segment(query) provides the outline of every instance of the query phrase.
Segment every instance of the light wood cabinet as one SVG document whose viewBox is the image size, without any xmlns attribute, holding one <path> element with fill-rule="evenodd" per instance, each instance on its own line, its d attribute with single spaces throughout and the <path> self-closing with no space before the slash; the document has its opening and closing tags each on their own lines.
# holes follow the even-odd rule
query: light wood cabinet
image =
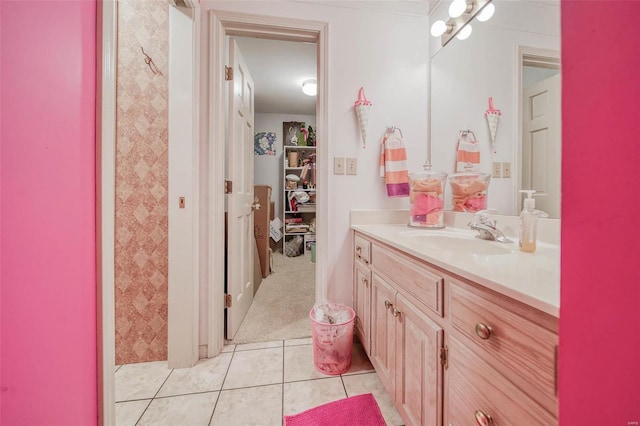
<svg viewBox="0 0 640 426">
<path fill-rule="evenodd" d="M 471 425 L 557 425 L 557 362 L 558 322 L 556 318 L 453 274 L 362 234 L 356 233 L 354 243 L 354 302 L 357 316 L 356 330 L 382 382 L 394 401 L 406 425 L 462 426 Z"/>
<path fill-rule="evenodd" d="M 354 242 L 354 291 L 353 295 L 354 305 L 354 310 L 356 315 L 354 329 L 356 335 L 362 344 L 367 355 L 370 355 L 371 307 L 371 283 L 372 275 L 370 267 L 370 240 L 356 236 Z"/>
<path fill-rule="evenodd" d="M 460 341 L 519 388 L 523 390 L 553 415 L 557 417 L 556 370 L 557 322 L 550 321 L 549 316 L 530 309 L 508 298 L 491 293 L 470 285 L 452 280 L 448 288 L 451 332 L 460 336 Z"/>
<path fill-rule="evenodd" d="M 356 315 L 355 320 L 355 333 L 362 344 L 366 354 L 370 356 L 370 340 L 371 300 L 371 270 L 357 260 L 354 264 L 354 310 Z"/>
<path fill-rule="evenodd" d="M 392 307 L 395 300 L 396 291 L 377 274 L 372 273 L 371 300 L 371 342 L 370 359 L 387 391 L 393 396 L 395 392 L 395 360 L 396 356 L 395 329 L 395 325 L 396 321 L 393 315 Z"/>
<path fill-rule="evenodd" d="M 432 320 L 427 313 L 434 314 L 441 310 L 441 290 L 429 289 L 426 293 L 418 291 L 419 298 L 397 287 L 396 279 L 411 287 L 424 278 L 404 280 L 407 275 L 397 269 L 396 263 L 402 259 L 395 259 L 391 252 L 382 252 L 368 241 L 359 238 L 355 245 L 354 283 L 356 312 L 366 312 L 366 294 L 366 288 L 361 282 L 368 271 L 371 275 L 369 300 L 370 304 L 369 357 L 385 387 L 394 400 L 399 411 L 407 425 L 421 425 L 436 426 L 442 424 L 442 365 L 440 361 L 440 351 L 443 346 L 444 332 L 441 326 Z M 442 279 L 428 273 L 426 280 L 433 286 L 442 285 Z M 376 269 L 375 261 L 381 259 L 382 269 Z M 366 327 L 366 319 L 359 322 Z M 387 267 L 386 260 L 394 267 Z M 365 267 L 362 261 L 369 260 Z"/>
<path fill-rule="evenodd" d="M 505 426 L 509 425 L 546 426 L 557 424 L 556 417 L 546 410 L 534 400 L 527 393 L 507 379 L 501 373 L 482 360 L 472 348 L 463 344 L 455 336 L 450 336 L 449 340 L 448 381 L 448 394 L 449 404 L 447 412 L 447 425 L 454 426 L 479 425 Z"/>
<path fill-rule="evenodd" d="M 440 425 L 442 420 L 442 376 L 443 370 L 440 358 L 440 352 L 443 345 L 444 331 L 440 326 L 429 318 L 417 304 L 411 303 L 407 297 L 397 293 L 394 307 L 397 314 L 395 343 L 396 347 L 396 356 L 395 401 L 399 412 L 408 425 Z"/>
</svg>

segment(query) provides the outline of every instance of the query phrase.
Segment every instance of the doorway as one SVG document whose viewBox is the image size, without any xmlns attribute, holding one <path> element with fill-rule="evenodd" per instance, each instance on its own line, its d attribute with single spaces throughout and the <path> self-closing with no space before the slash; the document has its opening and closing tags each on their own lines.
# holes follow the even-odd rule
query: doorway
<svg viewBox="0 0 640 426">
<path fill-rule="evenodd" d="M 238 50 L 247 67 L 247 73 L 253 81 L 254 109 L 253 129 L 254 133 L 252 158 L 254 194 L 259 206 L 254 212 L 254 231 L 256 247 L 253 278 L 254 298 L 239 327 L 231 327 L 227 321 L 226 338 L 234 343 L 251 343 L 270 340 L 287 340 L 310 336 L 308 313 L 315 300 L 315 266 L 313 253 L 316 227 L 315 211 L 317 194 L 315 186 L 317 178 L 316 143 L 316 96 L 305 95 L 302 90 L 303 82 L 317 79 L 317 43 L 270 39 L 265 37 L 228 37 L 228 44 Z M 227 155 L 227 176 L 230 177 L 229 170 L 238 160 L 230 149 Z M 296 157 L 299 164 L 289 164 L 289 157 Z M 291 142 L 289 133 L 294 133 L 296 146 Z M 242 236 L 229 234 L 228 238 L 237 240 Z M 287 181 L 294 176 L 302 179 L 295 182 Z M 293 201 L 297 197 L 300 208 Z M 291 212 L 293 203 L 295 212 Z"/>
<path fill-rule="evenodd" d="M 225 253 L 224 240 L 216 237 L 224 234 L 224 212 L 219 208 L 225 205 L 225 196 L 221 183 L 226 179 L 225 129 L 226 87 L 223 74 L 225 68 L 227 37 L 247 37 L 285 41 L 317 43 L 317 73 L 318 91 L 316 99 L 316 156 L 318 164 L 328 164 L 327 121 L 327 59 L 328 39 L 327 24 L 315 21 L 292 20 L 219 11 L 208 11 L 208 18 L 211 38 L 209 68 L 207 72 L 210 101 L 208 107 L 210 111 L 207 138 L 200 141 L 208 148 L 208 155 L 205 176 L 211 194 L 206 216 L 209 222 L 206 240 L 208 269 L 207 284 L 206 316 L 205 320 L 207 339 L 207 357 L 214 357 L 220 352 L 224 343 L 224 283 Z M 326 191 L 328 184 L 328 170 L 323 166 L 316 171 L 317 187 L 316 236 L 315 301 L 326 298 L 327 262 L 326 244 L 328 237 Z"/>
<path fill-rule="evenodd" d="M 193 197 L 203 200 L 194 206 L 192 218 L 197 222 L 194 233 L 198 238 L 192 246 L 194 254 L 189 270 L 196 279 L 182 281 L 178 287 L 169 279 L 169 303 L 179 308 L 169 315 L 169 326 L 174 328 L 169 334 L 169 346 L 186 348 L 186 352 L 197 354 L 198 340 L 207 344 L 200 347 L 200 357 L 215 357 L 221 352 L 224 342 L 224 237 L 225 167 L 225 150 L 224 141 L 225 119 L 224 72 L 225 52 L 224 41 L 226 36 L 259 36 L 275 39 L 317 43 L 318 65 L 318 91 L 316 117 L 317 125 L 318 161 L 328 165 L 327 120 L 327 61 L 328 37 L 327 24 L 322 22 L 282 19 L 208 10 L 201 21 L 197 12 L 193 20 L 184 19 L 181 28 L 181 49 L 186 53 L 195 52 L 191 68 L 183 74 L 182 82 L 194 96 L 185 98 L 189 108 L 184 109 L 184 120 L 180 123 L 194 135 L 187 140 L 198 140 L 194 156 L 191 186 Z M 99 423 L 113 425 L 115 404 L 114 367 L 114 292 L 113 223 L 114 199 L 115 87 L 115 73 L 116 53 L 115 46 L 117 9 L 115 1 L 105 1 L 99 13 L 102 68 L 98 117 L 100 128 L 99 160 L 100 204 L 99 310 Z M 326 194 L 318 191 L 317 237 L 316 300 L 326 296 L 327 264 L 326 242 L 328 237 Z M 207 48 L 200 49 L 200 24 L 208 20 L 210 37 Z M 318 189 L 327 188 L 328 174 L 327 169 L 318 169 Z M 198 95 L 211 101 L 199 103 Z"/>
<path fill-rule="evenodd" d="M 515 211 L 521 211 L 524 195 L 518 192 L 520 189 L 535 190 L 537 195 L 536 208 L 545 212 L 552 218 L 560 218 L 561 166 L 561 90 L 560 57 L 559 52 L 551 50 L 518 46 L 517 62 L 516 66 L 517 72 L 516 102 L 518 109 L 518 126 L 516 152 L 517 178 L 514 186 L 515 196 Z"/>
</svg>

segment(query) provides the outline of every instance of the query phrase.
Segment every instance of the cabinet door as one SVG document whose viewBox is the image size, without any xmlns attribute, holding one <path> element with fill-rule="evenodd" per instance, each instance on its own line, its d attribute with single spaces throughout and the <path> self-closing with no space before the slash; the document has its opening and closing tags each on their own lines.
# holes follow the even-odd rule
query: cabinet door
<svg viewBox="0 0 640 426">
<path fill-rule="evenodd" d="M 371 336 L 370 359 L 387 390 L 393 396 L 395 392 L 395 319 L 392 313 L 392 307 L 395 300 L 395 290 L 391 287 L 377 274 L 373 273 L 371 287 Z"/>
<path fill-rule="evenodd" d="M 429 318 L 399 293 L 396 297 L 395 312 L 396 316 L 396 391 L 395 395 L 396 405 L 407 425 L 437 426 L 441 424 L 442 418 L 442 366 L 440 362 L 440 349 L 443 345 L 443 329 Z"/>
<path fill-rule="evenodd" d="M 371 294 L 371 271 L 357 260 L 354 265 L 354 275 L 355 279 L 354 288 L 354 301 L 356 317 L 355 320 L 356 333 L 360 340 L 367 355 L 370 355 L 370 344 Z"/>
</svg>

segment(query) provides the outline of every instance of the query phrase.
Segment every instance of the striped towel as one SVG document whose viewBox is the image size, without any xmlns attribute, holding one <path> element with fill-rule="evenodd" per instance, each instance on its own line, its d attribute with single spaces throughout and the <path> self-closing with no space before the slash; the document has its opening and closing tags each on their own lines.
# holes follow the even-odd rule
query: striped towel
<svg viewBox="0 0 640 426">
<path fill-rule="evenodd" d="M 456 172 L 478 172 L 480 165 L 480 149 L 478 144 L 471 132 L 462 132 L 459 137 L 456 151 Z"/>
<path fill-rule="evenodd" d="M 382 140 L 380 160 L 380 177 L 384 177 L 388 197 L 405 197 L 409 196 L 410 191 L 408 171 L 406 164 L 406 151 L 402 137 L 397 135 L 394 130 L 393 132 L 386 132 Z"/>
</svg>

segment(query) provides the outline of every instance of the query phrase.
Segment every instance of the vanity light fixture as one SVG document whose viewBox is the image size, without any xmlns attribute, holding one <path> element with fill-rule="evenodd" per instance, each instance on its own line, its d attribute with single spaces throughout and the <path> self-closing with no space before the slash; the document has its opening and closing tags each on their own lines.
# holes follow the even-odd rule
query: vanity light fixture
<svg viewBox="0 0 640 426">
<path fill-rule="evenodd" d="M 460 40 L 464 40 L 468 38 L 471 34 L 472 32 L 472 28 L 471 24 L 467 24 L 457 33 L 456 38 Z"/>
<path fill-rule="evenodd" d="M 468 4 L 465 0 L 454 0 L 449 7 L 448 11 L 451 18 L 456 18 L 460 16 L 464 13 L 470 13 L 470 8 L 474 7 L 472 3 Z"/>
<path fill-rule="evenodd" d="M 492 3 L 488 3 L 476 17 L 477 21 L 483 22 L 488 21 L 493 15 L 495 11 L 495 5 Z"/>
<path fill-rule="evenodd" d="M 446 22 L 441 20 L 436 21 L 431 27 L 430 33 L 435 37 L 441 37 L 441 45 L 444 46 L 454 37 L 463 40 L 469 37 L 472 31 L 470 21 L 476 18 L 482 22 L 486 21 L 492 17 L 496 8 L 491 2 L 493 0 L 453 0 L 448 10 L 450 17 Z"/>
<path fill-rule="evenodd" d="M 302 90 L 305 95 L 312 96 L 316 96 L 317 94 L 317 83 L 316 79 L 307 79 L 309 80 L 305 80 L 302 84 Z"/>
</svg>

